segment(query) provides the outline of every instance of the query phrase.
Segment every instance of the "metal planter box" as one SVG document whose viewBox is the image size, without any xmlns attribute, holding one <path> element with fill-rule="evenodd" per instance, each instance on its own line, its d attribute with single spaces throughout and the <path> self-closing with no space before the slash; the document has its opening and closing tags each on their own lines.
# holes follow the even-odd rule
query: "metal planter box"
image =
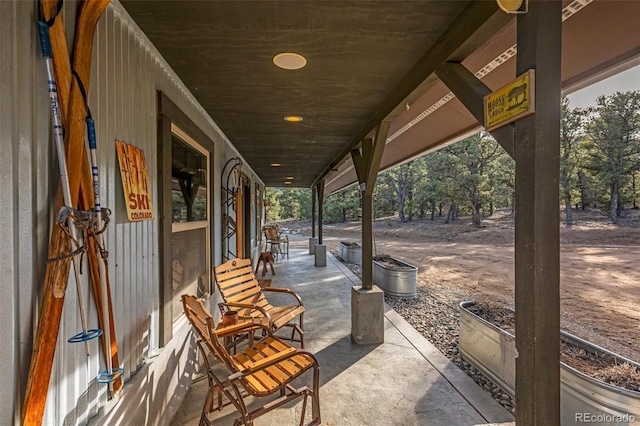
<svg viewBox="0 0 640 426">
<path fill-rule="evenodd" d="M 392 267 L 388 267 L 373 259 L 373 282 L 379 287 L 388 295 L 401 298 L 416 298 L 417 276 L 418 268 L 405 262 L 396 259 L 392 259 L 399 264 L 402 265 L 402 269 L 397 269 Z"/>
<path fill-rule="evenodd" d="M 340 256 L 344 261 L 358 265 L 362 265 L 362 248 L 358 243 L 347 244 L 343 242 L 340 242 Z"/>
<path fill-rule="evenodd" d="M 585 416 L 601 425 L 631 425 L 640 419 L 640 393 L 611 385 L 588 376 L 561 362 L 561 424 L 565 426 L 583 424 L 587 421 Z M 513 397 L 515 393 L 515 361 L 516 353 L 514 336 L 479 317 L 466 309 L 475 302 L 466 301 L 460 304 L 459 348 L 461 356 L 490 378 Z M 627 362 L 640 368 L 640 364 L 604 349 L 561 330 L 561 340 L 576 345 L 591 353 L 607 353 L 622 362 Z"/>
</svg>

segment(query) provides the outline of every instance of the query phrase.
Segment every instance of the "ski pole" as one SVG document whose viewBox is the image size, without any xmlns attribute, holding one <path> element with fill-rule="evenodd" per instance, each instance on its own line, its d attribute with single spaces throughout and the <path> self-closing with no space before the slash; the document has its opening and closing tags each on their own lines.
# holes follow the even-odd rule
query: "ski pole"
<svg viewBox="0 0 640 426">
<path fill-rule="evenodd" d="M 104 332 L 105 343 L 108 348 L 106 357 L 106 376 L 112 381 L 117 378 L 113 370 L 111 355 L 111 342 L 110 329 L 111 319 L 109 313 L 109 307 L 107 283 L 107 272 L 104 258 L 102 248 L 104 244 L 102 233 L 96 232 L 96 245 L 100 251 L 98 258 L 98 263 L 102 296 L 101 300 L 102 304 Z M 89 113 L 86 121 L 89 145 L 94 194 L 94 210 L 96 217 L 96 223 L 98 227 L 102 222 L 102 212 L 99 187 L 99 174 L 96 151 L 97 151 L 97 142 L 95 130 L 95 124 Z"/>
<path fill-rule="evenodd" d="M 51 45 L 49 37 L 49 28 L 46 22 L 39 21 L 38 24 L 42 53 L 46 64 L 48 80 L 48 88 L 52 115 L 54 139 L 57 151 L 59 167 L 64 204 L 69 207 L 73 207 L 71 197 L 69 179 L 67 172 L 66 156 L 64 146 L 64 141 L 62 121 L 60 116 L 59 105 L 56 82 L 53 67 L 53 58 Z M 84 341 L 86 354 L 88 357 L 90 353 L 88 341 L 89 340 L 102 334 L 99 330 L 88 330 L 85 310 L 84 307 L 84 299 L 80 277 L 80 260 L 76 254 L 72 259 L 82 326 L 82 333 L 75 336 L 69 339 L 75 342 Z M 71 238 L 77 242 L 77 231 L 74 223 L 71 218 L 67 217 L 67 224 Z"/>
<path fill-rule="evenodd" d="M 108 257 L 108 253 L 104 248 L 104 241 L 102 236 L 102 232 L 98 228 L 102 222 L 102 211 L 100 195 L 99 175 L 99 171 L 97 159 L 97 140 L 95 128 L 95 122 L 92 117 L 88 103 L 87 94 L 83 83 L 79 75 L 72 69 L 73 75 L 77 83 L 84 102 L 87 116 L 86 117 L 87 136 L 89 144 L 89 156 L 91 164 L 92 180 L 94 196 L 94 211 L 96 218 L 96 222 L 94 235 L 96 239 L 96 246 L 99 253 L 97 258 L 99 273 L 102 310 L 102 316 L 104 329 L 105 345 L 105 360 L 107 369 L 98 375 L 97 381 L 101 383 L 108 383 L 111 390 L 112 382 L 118 379 L 119 376 L 123 374 L 123 369 L 119 368 L 113 368 L 111 356 L 111 343 L 110 328 L 111 320 L 109 312 L 109 302 L 108 298 L 106 258 Z"/>
</svg>

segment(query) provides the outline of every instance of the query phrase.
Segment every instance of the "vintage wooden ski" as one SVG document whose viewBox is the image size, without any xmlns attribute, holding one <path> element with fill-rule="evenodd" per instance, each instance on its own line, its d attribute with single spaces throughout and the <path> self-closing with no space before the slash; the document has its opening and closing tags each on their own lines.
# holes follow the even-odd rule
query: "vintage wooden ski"
<svg viewBox="0 0 640 426">
<path fill-rule="evenodd" d="M 70 271 L 69 258 L 64 256 L 69 250 L 68 239 L 60 227 L 54 227 L 49 246 L 49 258 L 54 260 L 47 264 L 43 292 L 22 413 L 22 423 L 26 425 L 38 425 L 42 423 L 64 301 L 64 296 Z M 69 73 L 59 72 L 59 65 L 69 64 L 69 58 L 61 44 L 65 39 L 62 19 L 55 19 L 52 27 L 52 52 L 61 55 L 54 60 L 59 81 L 58 88 L 64 114 L 65 130 L 66 159 L 69 166 L 68 173 L 72 207 L 77 205 L 83 165 L 87 171 L 86 176 L 90 180 L 84 144 L 84 108 L 82 96 L 75 85 L 69 92 L 62 93 L 66 87 L 71 87 L 70 66 L 66 66 Z M 110 0 L 85 0 L 81 6 L 77 17 L 74 51 L 74 64 L 78 71 L 87 76 L 85 82 L 88 83 L 95 26 Z M 51 19 L 56 9 L 51 7 L 53 2 L 43 0 L 42 4 L 45 20 Z M 69 86 L 59 78 L 63 75 L 68 75 Z M 58 209 L 62 204 L 62 194 L 58 191 Z M 92 204 L 91 186 L 87 190 Z"/>
</svg>

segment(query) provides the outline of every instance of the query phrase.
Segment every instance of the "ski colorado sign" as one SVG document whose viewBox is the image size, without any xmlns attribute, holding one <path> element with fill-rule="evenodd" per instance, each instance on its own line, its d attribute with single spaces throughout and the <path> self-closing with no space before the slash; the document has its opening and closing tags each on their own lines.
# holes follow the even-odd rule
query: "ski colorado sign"
<svg viewBox="0 0 640 426">
<path fill-rule="evenodd" d="M 144 153 L 144 151 L 134 146 L 121 141 L 116 141 L 116 147 L 123 186 L 124 195 L 127 212 L 128 217 L 130 221 L 141 221 L 154 219 L 148 174 Z"/>
<path fill-rule="evenodd" d="M 484 126 L 486 131 L 490 131 L 517 120 L 518 119 L 531 114 L 535 112 L 535 70 L 529 70 L 508 84 L 484 97 Z"/>
</svg>

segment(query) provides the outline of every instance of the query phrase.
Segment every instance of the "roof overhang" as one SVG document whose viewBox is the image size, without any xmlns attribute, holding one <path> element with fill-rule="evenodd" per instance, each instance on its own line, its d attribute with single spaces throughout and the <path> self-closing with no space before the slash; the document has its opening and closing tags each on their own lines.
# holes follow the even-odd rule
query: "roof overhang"
<svg viewBox="0 0 640 426">
<path fill-rule="evenodd" d="M 494 90 L 515 77 L 515 18 L 500 11 L 494 1 L 302 1 L 292 2 L 268 0 L 235 2 L 223 1 L 161 1 L 122 0 L 123 5 L 266 186 L 283 186 L 287 176 L 293 176 L 292 186 L 307 187 L 325 179 L 325 193 L 331 193 L 357 181 L 349 153 L 366 137 L 370 137 L 381 120 L 392 122 L 381 166 L 383 170 L 459 139 L 483 128 L 435 75 L 435 70 L 446 61 L 460 62 Z M 564 3 L 562 82 L 566 93 L 592 83 L 640 59 L 639 2 L 578 0 Z M 296 52 L 308 59 L 305 68 L 284 71 L 273 64 L 273 57 L 282 52 Z M 302 122 L 285 122 L 286 115 L 302 116 Z"/>
</svg>

